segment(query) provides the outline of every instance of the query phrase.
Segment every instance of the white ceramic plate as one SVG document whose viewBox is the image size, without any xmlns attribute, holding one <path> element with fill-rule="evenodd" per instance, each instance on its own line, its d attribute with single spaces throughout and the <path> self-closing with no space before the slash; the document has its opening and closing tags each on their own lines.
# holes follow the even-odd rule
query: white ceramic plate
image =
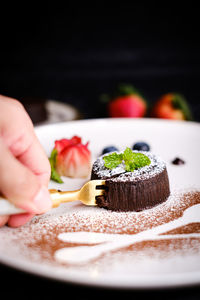
<svg viewBox="0 0 200 300">
<path fill-rule="evenodd" d="M 61 221 L 64 216 L 66 223 L 66 232 L 81 231 L 86 227 L 85 231 L 96 232 L 96 218 L 105 224 L 112 215 L 111 221 L 116 221 L 117 215 L 121 218 L 126 218 L 125 227 L 129 226 L 128 221 L 130 216 L 135 216 L 133 212 L 129 214 L 109 212 L 99 208 L 87 208 L 76 202 L 65 204 L 40 217 L 36 217 L 36 224 L 32 221 L 19 229 L 15 229 L 4 227 L 0 229 L 0 262 L 31 273 L 64 281 L 87 285 L 117 288 L 153 288 L 183 286 L 200 283 L 200 240 L 198 223 L 200 219 L 194 221 L 197 225 L 196 230 L 190 238 L 192 242 L 186 246 L 181 246 L 174 252 L 169 249 L 170 254 L 163 251 L 160 255 L 151 245 L 151 253 L 142 250 L 135 252 L 134 248 L 130 248 L 126 254 L 119 249 L 114 247 L 115 252 L 105 250 L 101 253 L 100 258 L 96 256 L 95 260 L 84 261 L 84 253 L 81 257 L 81 252 L 76 253 L 82 258 L 82 262 L 74 264 L 68 260 L 67 265 L 55 262 L 51 263 L 46 258 L 42 260 L 37 251 L 37 246 L 33 251 L 26 242 L 20 244 L 20 238 L 28 238 L 36 228 L 38 239 L 42 227 L 48 236 L 48 229 Z M 200 161 L 199 157 L 200 141 L 200 124 L 189 122 L 170 121 L 149 119 L 99 119 L 95 120 L 88 120 L 74 121 L 36 127 L 36 133 L 48 156 L 56 139 L 78 135 L 82 137 L 84 142 L 90 141 L 89 147 L 92 153 L 93 161 L 97 158 L 105 146 L 114 145 L 121 150 L 128 146 L 131 147 L 136 141 L 146 141 L 151 147 L 151 151 L 160 156 L 166 161 L 172 194 L 178 191 L 200 191 Z M 50 181 L 50 187 L 66 190 L 78 189 L 86 180 L 65 178 L 62 186 Z M 182 158 L 186 163 L 180 166 L 176 166 L 170 163 L 176 157 Z M 90 251 L 91 237 L 86 235 L 85 242 L 92 256 L 98 250 Z M 75 241 L 76 245 L 72 244 L 72 252 L 79 243 L 85 248 L 84 243 L 79 235 L 79 241 Z M 103 242 L 102 237 L 97 232 L 97 246 Z M 150 209 L 147 214 L 155 217 L 155 209 Z M 72 228 L 72 224 L 77 217 L 85 224 L 74 223 Z M 188 223 L 192 222 L 194 216 L 190 214 Z M 170 201 L 180 201 L 176 197 Z M 115 242 L 120 237 L 116 233 Z M 175 208 L 179 209 L 179 203 L 176 203 Z M 87 229 L 87 217 L 90 223 Z M 119 228 L 123 229 L 122 223 Z M 170 213 L 174 210 L 172 206 Z"/>
</svg>

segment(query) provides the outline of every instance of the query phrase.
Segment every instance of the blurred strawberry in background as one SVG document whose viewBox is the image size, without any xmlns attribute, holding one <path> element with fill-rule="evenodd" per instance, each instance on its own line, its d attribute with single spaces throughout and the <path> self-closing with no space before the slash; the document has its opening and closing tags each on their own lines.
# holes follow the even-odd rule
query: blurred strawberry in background
<svg viewBox="0 0 200 300">
<path fill-rule="evenodd" d="M 133 86 L 129 84 L 120 84 L 114 92 L 114 93 L 110 95 L 106 94 L 101 95 L 101 101 L 105 103 L 108 114 L 109 117 L 118 118 L 116 117 L 129 118 L 136 118 L 149 117 L 166 119 L 179 120 L 194 120 L 189 106 L 187 101 L 184 96 L 179 93 L 167 93 L 162 95 L 150 108 L 146 100 L 138 90 Z"/>
<path fill-rule="evenodd" d="M 130 85 L 120 84 L 114 94 L 112 96 L 106 95 L 102 95 L 101 99 L 105 102 L 107 102 L 107 108 L 109 117 L 122 117 L 137 118 L 144 117 L 146 113 L 147 109 L 147 104 L 144 98 L 133 86 Z"/>
<path fill-rule="evenodd" d="M 140 96 L 132 94 L 133 95 L 122 96 L 115 99 L 109 103 L 109 116 L 112 117 L 128 117 L 133 118 L 142 117 L 145 115 L 146 111 L 146 104 Z"/>
<path fill-rule="evenodd" d="M 186 99 L 180 94 L 176 93 L 168 93 L 161 96 L 161 97 L 154 105 L 151 111 L 151 116 L 157 118 L 171 119 L 178 120 L 193 120 L 192 114 Z"/>
</svg>

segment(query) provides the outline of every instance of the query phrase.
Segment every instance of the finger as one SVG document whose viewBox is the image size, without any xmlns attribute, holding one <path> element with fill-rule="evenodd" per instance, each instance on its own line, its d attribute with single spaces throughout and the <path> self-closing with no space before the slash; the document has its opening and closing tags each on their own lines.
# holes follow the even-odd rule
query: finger
<svg viewBox="0 0 200 300">
<path fill-rule="evenodd" d="M 23 225 L 29 221 L 29 220 L 35 215 L 30 213 L 26 213 L 24 214 L 14 215 L 10 216 L 7 224 L 9 225 L 7 226 L 14 227 L 18 227 Z"/>
<path fill-rule="evenodd" d="M 0 216 L 0 227 L 1 227 L 7 223 L 9 217 L 7 216 Z"/>
<path fill-rule="evenodd" d="M 28 115 L 21 104 L 16 100 L 5 97 L 0 96 L 1 110 L 1 120 L 0 124 L 1 134 L 3 140 L 10 150 L 13 155 L 20 161 L 37 175 L 42 184 L 48 184 L 50 177 L 50 165 L 47 157 L 35 134 L 34 130 L 33 125 Z M 9 119 L 8 116 L 8 111 L 9 113 Z"/>
<path fill-rule="evenodd" d="M 37 175 L 41 183 L 41 184 L 48 185 L 50 178 L 51 169 L 50 168 L 50 164 L 46 154 L 45 153 L 42 147 L 34 133 L 32 133 L 33 137 L 32 143 L 30 144 L 28 148 L 17 157 L 19 161 L 30 169 L 36 175 Z"/>
<path fill-rule="evenodd" d="M 0 190 L 3 195 L 10 201 L 15 205 L 31 213 L 43 213 L 51 208 L 51 202 L 49 193 L 47 187 L 41 184 L 38 179 L 36 175 L 25 166 L 18 161 L 10 152 L 8 148 L 4 144 L 0 139 L 0 157 L 2 158 L 0 161 Z"/>
</svg>

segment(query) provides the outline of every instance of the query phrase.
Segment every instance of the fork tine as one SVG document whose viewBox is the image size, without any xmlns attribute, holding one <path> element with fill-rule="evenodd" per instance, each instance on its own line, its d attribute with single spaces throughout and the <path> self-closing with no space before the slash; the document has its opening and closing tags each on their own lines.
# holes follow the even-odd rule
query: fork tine
<svg viewBox="0 0 200 300">
<path fill-rule="evenodd" d="M 79 196 L 79 200 L 85 204 L 88 205 L 96 205 L 96 196 L 100 196 L 104 194 L 105 190 L 104 188 L 105 184 L 105 181 L 103 180 L 92 180 L 88 182 L 81 188 Z"/>
<path fill-rule="evenodd" d="M 103 190 L 96 190 L 95 193 L 95 198 L 97 196 L 101 196 L 105 194 L 105 190 L 101 189 Z"/>
<path fill-rule="evenodd" d="M 105 186 L 105 180 L 91 180 L 91 181 L 94 185 L 96 187 L 101 186 L 99 187 L 104 186 Z"/>
<path fill-rule="evenodd" d="M 96 202 L 96 197 L 99 196 L 101 196 L 105 194 L 106 187 L 105 184 L 105 180 L 94 180 L 95 190 L 95 194 L 94 192 L 95 196 L 95 200 Z"/>
</svg>

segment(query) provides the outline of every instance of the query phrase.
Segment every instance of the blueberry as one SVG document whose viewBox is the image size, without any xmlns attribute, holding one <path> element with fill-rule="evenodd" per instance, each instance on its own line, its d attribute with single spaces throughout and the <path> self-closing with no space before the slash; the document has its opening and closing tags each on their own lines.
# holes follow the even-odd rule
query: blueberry
<svg viewBox="0 0 200 300">
<path fill-rule="evenodd" d="M 150 147 L 147 143 L 143 142 L 138 142 L 134 144 L 132 148 L 133 150 L 144 151 L 149 151 L 150 149 Z"/>
<path fill-rule="evenodd" d="M 181 165 L 185 164 L 185 161 L 183 159 L 176 157 L 178 158 L 175 158 L 172 162 L 172 164 L 177 165 Z"/>
<path fill-rule="evenodd" d="M 105 154 L 111 152 L 120 151 L 114 146 L 107 146 L 109 147 L 105 147 L 102 152 L 102 154 Z"/>
</svg>

